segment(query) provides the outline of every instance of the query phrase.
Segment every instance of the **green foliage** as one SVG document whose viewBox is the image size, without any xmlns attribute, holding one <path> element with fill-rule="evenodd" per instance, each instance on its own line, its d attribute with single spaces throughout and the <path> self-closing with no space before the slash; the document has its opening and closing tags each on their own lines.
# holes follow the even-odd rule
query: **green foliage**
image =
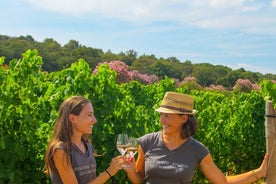
<svg viewBox="0 0 276 184">
<path fill-rule="evenodd" d="M 275 81 L 273 82 L 270 80 L 263 80 L 261 83 L 260 88 L 261 86 L 261 90 L 265 96 L 265 99 L 268 100 L 272 101 L 274 105 L 275 110 L 276 108 L 276 85 Z"/>
<path fill-rule="evenodd" d="M 2 57 L 4 56 L 0 57 L 0 65 L 2 66 L 4 62 L 4 57 Z"/>
<path fill-rule="evenodd" d="M 17 37 L 11 37 L 0 35 L 0 56 L 5 56 L 6 60 L 5 65 L 15 58 L 20 58 L 22 53 L 29 49 L 33 49 L 36 48 L 39 52 L 43 59 L 42 70 L 50 72 L 57 71 L 67 68 L 74 62 L 80 59 L 84 59 L 88 64 L 92 70 L 100 63 L 118 60 L 123 62 L 129 66 L 129 70 L 135 70 L 141 73 L 149 75 L 154 75 L 159 77 L 159 79 L 164 79 L 166 76 L 180 81 L 189 76 L 196 77 L 199 85 L 203 87 L 208 87 L 211 85 L 222 85 L 227 89 L 232 89 L 238 79 L 249 79 L 253 84 L 257 84 L 264 79 L 272 79 L 276 80 L 276 74 L 264 74 L 247 71 L 242 68 L 234 70 L 226 66 L 218 65 L 213 65 L 206 63 L 202 63 L 192 64 L 192 62 L 188 60 L 184 61 L 179 61 L 176 57 L 161 58 L 157 58 L 154 54 L 137 56 L 137 51 L 131 50 L 117 54 L 113 53 L 109 50 L 105 52 L 101 49 L 92 48 L 79 44 L 79 42 L 75 40 L 69 40 L 69 42 L 63 46 L 53 39 L 51 38 L 47 38 L 42 42 L 35 41 L 30 35 Z"/>
<path fill-rule="evenodd" d="M 210 150 L 215 162 L 222 171 L 230 175 L 250 170 L 250 169 L 255 168 L 260 164 L 265 153 L 265 138 L 264 125 L 265 103 L 260 93 L 256 92 L 236 94 L 228 96 L 222 93 L 193 91 L 192 95 L 194 96 L 196 104 L 195 107 L 199 112 L 197 116 L 200 122 L 200 127 L 196 137 L 206 145 Z M 252 160 L 256 160 L 253 163 Z"/>
<path fill-rule="evenodd" d="M 21 60 L 13 60 L 10 65 L 10 70 L 0 70 L 4 73 L 5 77 L 1 84 L 0 101 L 0 117 L 1 115 L 0 130 L 1 134 L 0 141 L 0 172 L 0 183 L 27 183 L 31 181 L 38 184 L 43 176 L 41 171 L 43 155 L 43 151 L 46 139 L 43 139 L 45 135 L 43 131 L 45 125 L 43 120 L 47 119 L 47 115 L 46 106 L 43 106 L 43 100 L 41 100 L 41 93 L 45 87 L 43 81 L 44 75 L 40 72 L 39 68 L 42 63 L 41 57 L 37 56 L 37 51 L 27 51 L 23 56 Z M 32 173 L 31 175 L 26 173 Z"/>
<path fill-rule="evenodd" d="M 119 85 L 116 81 L 117 74 L 106 65 L 99 67 L 97 74 L 91 74 L 91 69 L 88 63 L 81 59 L 73 63 L 69 67 L 57 72 L 48 73 L 41 70 L 43 63 L 42 59 L 36 50 L 28 50 L 22 55 L 22 59 L 13 59 L 8 68 L 3 66 L 4 58 L 0 59 L 0 138 L 0 183 L 41 183 L 46 180 L 43 171 L 45 149 L 53 128 L 59 105 L 64 99 L 72 95 L 82 95 L 90 99 L 94 107 L 97 124 L 93 127 L 92 142 L 94 147 L 101 156 L 97 157 L 97 173 L 101 172 L 106 168 L 113 157 L 119 154 L 115 145 L 115 136 L 122 132 L 138 137 L 147 133 L 160 130 L 159 115 L 155 110 L 167 91 L 176 91 L 192 95 L 195 100 L 195 108 L 199 111 L 197 115 L 200 122 L 200 129 L 196 135 L 197 139 L 205 144 L 210 150 L 216 162 L 223 172 L 238 173 L 257 167 L 262 160 L 265 150 L 264 123 L 264 101 L 263 94 L 257 91 L 249 93 L 224 94 L 217 92 L 207 92 L 199 90 L 190 90 L 184 86 L 177 88 L 174 80 L 167 77 L 157 83 L 149 85 L 143 85 L 136 81 Z M 124 171 L 120 171 L 113 179 L 119 184 L 130 183 Z M 201 173 L 197 172 L 194 183 L 208 183 Z"/>
</svg>

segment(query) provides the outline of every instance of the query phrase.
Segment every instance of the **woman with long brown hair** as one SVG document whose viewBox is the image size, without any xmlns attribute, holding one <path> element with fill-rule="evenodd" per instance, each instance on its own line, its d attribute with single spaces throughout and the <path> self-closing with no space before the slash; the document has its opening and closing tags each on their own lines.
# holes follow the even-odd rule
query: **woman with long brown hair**
<svg viewBox="0 0 276 184">
<path fill-rule="evenodd" d="M 92 134 L 92 129 L 97 121 L 94 115 L 94 111 L 91 101 L 81 96 L 72 96 L 64 101 L 61 105 L 59 110 L 59 114 L 54 126 L 54 130 L 53 135 L 48 145 L 45 157 L 45 165 L 46 171 L 49 175 L 53 184 L 69 183 L 76 184 L 101 184 L 106 182 L 109 178 L 117 173 L 121 168 L 121 166 L 124 161 L 121 155 L 120 156 L 113 158 L 108 168 L 98 176 L 96 176 L 96 162 L 94 156 L 94 150 L 89 138 L 88 135 Z"/>
</svg>

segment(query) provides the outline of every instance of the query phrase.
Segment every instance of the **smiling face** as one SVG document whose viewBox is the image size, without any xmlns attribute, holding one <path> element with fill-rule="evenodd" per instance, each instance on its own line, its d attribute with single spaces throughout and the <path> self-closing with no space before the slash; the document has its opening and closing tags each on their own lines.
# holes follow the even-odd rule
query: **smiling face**
<svg viewBox="0 0 276 184">
<path fill-rule="evenodd" d="M 187 115 L 171 114 L 165 113 L 161 113 L 160 118 L 160 122 L 162 123 L 163 127 L 163 133 L 169 135 L 179 135 L 181 134 L 181 130 L 182 126 L 187 120 L 188 116 Z"/>
<path fill-rule="evenodd" d="M 69 117 L 73 125 L 74 133 L 78 133 L 82 135 L 88 134 L 92 134 L 92 130 L 93 126 L 97 121 L 94 115 L 94 110 L 91 104 L 92 103 L 87 103 L 83 108 L 79 115 L 70 114 Z"/>
</svg>

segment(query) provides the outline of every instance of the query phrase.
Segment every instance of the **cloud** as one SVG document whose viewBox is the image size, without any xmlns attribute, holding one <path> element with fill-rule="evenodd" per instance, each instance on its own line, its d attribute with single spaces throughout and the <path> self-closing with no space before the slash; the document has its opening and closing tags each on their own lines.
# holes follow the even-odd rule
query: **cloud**
<svg viewBox="0 0 276 184">
<path fill-rule="evenodd" d="M 267 5 L 266 7 L 263 1 L 262 4 L 258 1 L 250 0 L 196 0 L 191 1 L 187 0 L 172 0 L 168 1 L 158 0 L 141 0 L 137 1 L 129 0 L 112 0 L 114 1 L 103 0 L 99 1 L 95 0 L 25 0 L 33 6 L 46 11 L 50 11 L 69 16 L 77 17 L 93 21 L 98 18 L 107 18 L 119 21 L 125 21 L 132 24 L 146 25 L 158 22 L 173 22 L 181 28 L 191 26 L 206 29 L 231 29 L 250 33 L 253 29 L 255 34 L 266 34 L 268 30 L 270 34 L 276 34 L 276 21 L 274 18 L 272 11 L 268 17 Z M 276 0 L 272 0 L 271 5 L 276 7 Z"/>
<path fill-rule="evenodd" d="M 242 5 L 244 1 L 245 0 L 230 0 L 232 1 L 226 0 L 210 0 L 210 2 L 209 2 L 211 7 L 218 8 L 225 8 L 234 7 L 238 7 Z"/>
<path fill-rule="evenodd" d="M 242 63 L 238 63 L 240 64 L 233 65 L 229 65 L 227 66 L 235 70 L 242 68 L 243 68 L 248 71 L 257 72 L 259 72 L 263 74 L 274 73 L 276 72 L 272 70 L 274 69 L 269 68 L 269 66 L 265 67 L 267 66 L 263 66 L 253 65 Z"/>
<path fill-rule="evenodd" d="M 111 0 L 113 1 L 103 0 L 100 1 L 96 0 L 39 0 L 41 1 L 33 0 L 27 0 L 30 4 L 41 9 L 48 11 L 52 11 L 67 15 L 76 16 L 99 15 L 107 17 L 111 17 L 125 19 L 133 18 L 137 17 L 141 17 L 141 18 L 149 16 L 150 10 L 155 8 L 159 8 L 159 5 L 163 4 L 158 1 L 154 1 L 148 0 L 150 1 L 142 0 L 138 1 L 122 0 Z"/>
<path fill-rule="evenodd" d="M 276 0 L 272 0 L 271 2 L 271 6 L 274 7 L 276 7 Z"/>
<path fill-rule="evenodd" d="M 244 6 L 242 9 L 243 12 L 255 12 L 259 10 L 260 10 L 261 6 L 260 8 L 260 5 L 255 5 L 257 6 Z"/>
</svg>

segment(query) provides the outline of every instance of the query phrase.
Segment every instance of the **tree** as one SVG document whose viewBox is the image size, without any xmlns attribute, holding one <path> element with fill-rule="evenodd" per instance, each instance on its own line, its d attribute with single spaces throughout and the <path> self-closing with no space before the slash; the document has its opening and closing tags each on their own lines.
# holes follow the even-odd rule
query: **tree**
<svg viewBox="0 0 276 184">
<path fill-rule="evenodd" d="M 119 60 L 119 56 L 118 58 L 117 55 L 111 52 L 111 50 L 108 50 L 108 51 L 102 54 L 101 59 L 102 57 L 102 62 L 107 62 L 115 60 Z"/>
<path fill-rule="evenodd" d="M 233 70 L 225 66 L 219 65 L 212 65 L 207 63 L 193 64 L 190 60 L 180 61 L 175 57 L 168 57 L 167 59 L 161 58 L 156 58 L 154 54 L 137 56 L 137 52 L 133 50 L 129 50 L 125 52 L 121 52 L 118 54 L 113 53 L 109 50 L 104 53 L 102 49 L 93 48 L 80 45 L 78 41 L 74 40 L 71 40 L 62 47 L 58 42 L 51 38 L 47 38 L 42 42 L 36 42 L 31 35 L 16 37 L 12 37 L 0 35 L 0 55 L 5 57 L 4 64 L 8 64 L 12 60 L 16 58 L 21 58 L 21 54 L 30 49 L 37 49 L 44 62 L 43 63 L 42 69 L 49 72 L 61 70 L 80 59 L 84 59 L 88 63 L 92 70 L 96 67 L 98 63 L 106 61 L 107 62 L 115 60 L 119 60 L 127 64 L 130 70 L 136 70 L 142 74 L 157 75 L 162 78 L 165 76 L 176 79 L 180 81 L 189 76 L 194 76 L 198 79 L 198 83 L 203 86 L 211 84 L 218 85 L 222 85 L 231 90 L 237 79 L 248 79 L 255 84 L 260 82 L 265 79 L 272 80 L 276 80 L 276 74 L 268 74 L 264 75 L 260 73 L 247 71 L 243 67 L 237 70 Z"/>
<path fill-rule="evenodd" d="M 217 76 L 215 72 L 214 71 L 214 66 L 210 64 L 206 63 L 203 63 L 199 64 L 195 64 L 193 70 L 193 74 L 192 74 L 197 80 L 200 85 L 206 87 L 212 84 L 216 84 L 215 83 L 217 79 Z"/>
<path fill-rule="evenodd" d="M 131 66 L 130 67 L 131 70 L 136 70 L 140 72 L 141 73 L 149 74 L 153 74 L 155 73 L 151 71 L 149 66 L 151 66 L 157 59 L 154 55 L 146 56 L 148 55 L 143 55 L 141 56 L 135 60 Z"/>
<path fill-rule="evenodd" d="M 166 76 L 171 77 L 170 74 L 171 73 L 167 73 L 171 70 L 171 65 L 167 60 L 162 59 L 155 61 L 150 67 L 150 69 L 154 74 L 158 76 L 159 79 L 164 79 L 165 77 Z"/>
<path fill-rule="evenodd" d="M 80 46 L 78 41 L 72 40 L 71 39 L 68 43 L 63 46 L 64 51 L 72 51 L 76 49 Z"/>
<path fill-rule="evenodd" d="M 129 66 L 131 66 L 136 59 L 137 57 L 137 52 L 133 50 L 127 50 L 129 51 L 124 52 L 126 53 L 120 52 L 118 56 L 120 58 L 118 59 L 124 62 Z"/>
<path fill-rule="evenodd" d="M 48 39 L 44 39 L 44 41 L 36 44 L 37 49 L 42 57 L 44 62 L 42 66 L 44 70 L 49 71 L 57 71 L 62 69 L 62 66 L 59 66 L 57 60 L 61 55 L 61 45 L 57 42 L 54 40 L 50 38 L 46 38 Z"/>
<path fill-rule="evenodd" d="M 222 85 L 228 89 L 231 89 L 235 84 L 235 83 L 239 78 L 239 72 L 237 71 L 232 71 L 230 72 L 225 76 L 217 80 L 217 83 L 221 85 Z"/>
<path fill-rule="evenodd" d="M 190 60 L 186 60 L 186 61 L 181 63 L 182 67 L 182 69 L 181 80 L 185 78 L 186 77 L 191 76 L 193 71 L 193 66 L 191 61 Z"/>
</svg>

